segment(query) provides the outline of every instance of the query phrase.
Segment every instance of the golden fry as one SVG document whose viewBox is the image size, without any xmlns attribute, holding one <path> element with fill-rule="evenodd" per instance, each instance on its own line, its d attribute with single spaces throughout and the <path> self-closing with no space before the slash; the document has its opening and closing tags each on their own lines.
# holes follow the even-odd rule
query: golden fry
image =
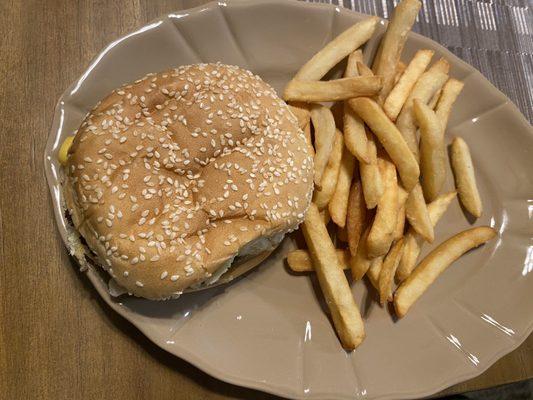
<svg viewBox="0 0 533 400">
<path fill-rule="evenodd" d="M 350 107 L 362 118 L 379 140 L 396 166 L 406 190 L 410 190 L 415 186 L 418 181 L 420 170 L 416 159 L 411 151 L 409 151 L 409 147 L 401 133 L 385 114 L 379 105 L 371 99 L 362 97 L 348 100 Z"/>
<path fill-rule="evenodd" d="M 346 222 L 346 228 L 350 253 L 353 257 L 357 254 L 357 250 L 366 219 L 366 206 L 364 200 L 361 182 L 357 175 L 350 190 Z"/>
<path fill-rule="evenodd" d="M 358 71 L 360 76 L 365 77 L 371 77 L 375 76 L 371 69 L 365 64 L 361 61 L 360 60 L 357 64 Z"/>
<path fill-rule="evenodd" d="M 337 183 L 343 151 L 343 138 L 341 133 L 337 130 L 335 133 L 334 144 L 326 167 L 322 177 L 322 183 L 319 189 L 315 189 L 313 196 L 313 201 L 319 209 L 327 209 L 327 206 L 334 194 Z"/>
<path fill-rule="evenodd" d="M 295 250 L 287 253 L 287 261 L 289 266 L 292 271 L 297 272 L 314 272 L 314 267 L 309 252 L 305 250 Z M 346 270 L 350 268 L 349 263 L 349 252 L 346 250 L 336 249 L 336 253 L 340 264 L 343 269 Z"/>
<path fill-rule="evenodd" d="M 436 114 L 430 107 L 423 103 L 419 99 L 415 99 L 414 104 L 414 111 L 416 119 L 420 128 L 420 155 L 421 183 L 423 190 L 425 199 L 430 202 L 437 197 L 443 186 L 446 180 L 446 169 L 447 159 L 442 126 Z"/>
<path fill-rule="evenodd" d="M 331 218 L 337 226 L 344 228 L 346 223 L 346 218 L 350 188 L 355 166 L 356 161 L 353 155 L 345 148 L 344 148 L 335 191 L 328 205 L 328 207 Z"/>
<path fill-rule="evenodd" d="M 289 103 L 289 109 L 294 115 L 297 118 L 299 127 L 303 130 L 310 121 L 310 113 L 307 104 L 303 103 L 295 102 Z"/>
<path fill-rule="evenodd" d="M 378 282 L 380 298 L 380 304 L 383 305 L 388 301 L 392 301 L 392 287 L 396 270 L 400 261 L 403 249 L 403 239 L 398 240 L 400 241 L 395 242 L 388 253 L 385 257 L 379 274 L 379 278 Z"/>
<path fill-rule="evenodd" d="M 349 350 L 355 349 L 363 340 L 365 336 L 363 321 L 336 253 L 336 251 L 325 226 L 322 222 L 318 208 L 312 202 L 301 227 L 313 262 L 319 283 L 330 311 L 335 328 L 344 347 Z"/>
<path fill-rule="evenodd" d="M 366 132 L 368 163 L 360 163 L 360 172 L 365 202 L 368 209 L 372 209 L 376 207 L 381 196 L 382 196 L 384 188 L 380 172 L 379 171 L 377 160 L 377 150 L 373 135 L 369 132 L 365 130 Z"/>
<path fill-rule="evenodd" d="M 409 194 L 406 202 L 406 206 L 405 210 L 407 219 L 413 228 L 418 233 L 427 241 L 431 243 L 434 239 L 434 231 L 430 220 L 429 215 L 422 190 L 421 185 L 417 184 Z"/>
<path fill-rule="evenodd" d="M 344 58 L 361 46 L 372 37 L 377 24 L 380 19 L 376 17 L 370 17 L 354 25 L 346 30 L 330 42 L 311 58 L 305 65 L 301 67 L 294 79 L 301 80 L 320 80 L 327 72 Z"/>
<path fill-rule="evenodd" d="M 461 202 L 467 211 L 478 219 L 482 213 L 482 204 L 480 195 L 477 187 L 473 164 L 468 146 L 462 138 L 457 137 L 452 141 L 451 148 L 451 163 L 457 190 Z"/>
<path fill-rule="evenodd" d="M 314 105 L 311 109 L 311 119 L 313 124 L 315 136 L 314 178 L 314 182 L 319 187 L 321 186 L 322 176 L 327 165 L 335 137 L 335 132 L 336 128 L 334 119 L 330 109 L 320 105 Z"/>
<path fill-rule="evenodd" d="M 395 121 L 416 82 L 423 73 L 429 64 L 433 56 L 434 52 L 430 50 L 419 50 L 415 55 L 400 78 L 397 84 L 392 89 L 383 104 L 383 108 L 388 117 L 393 121 Z"/>
<path fill-rule="evenodd" d="M 364 231 L 360 238 L 359 243 L 357 249 L 356 255 L 350 258 L 350 266 L 353 280 L 360 280 L 367 272 L 370 266 L 371 260 L 367 253 L 367 239 L 370 228 L 369 225 Z"/>
<path fill-rule="evenodd" d="M 287 101 L 322 102 L 344 100 L 355 97 L 366 96 L 371 96 L 377 94 L 381 88 L 381 77 L 352 77 L 326 81 L 300 80 L 291 80 L 286 86 L 282 97 Z"/>
<path fill-rule="evenodd" d="M 439 99 L 435 109 L 437 116 L 441 123 L 443 131 L 447 130 L 446 129 L 449 117 L 452 107 L 463 88 L 464 87 L 464 83 L 458 80 L 452 78 L 447 81 L 442 90 L 442 93 Z"/>
<path fill-rule="evenodd" d="M 416 0 L 402 0 L 395 9 L 391 19 L 388 24 L 387 29 L 382 39 L 372 67 L 373 72 L 378 76 L 382 76 L 384 80 L 383 84 L 383 88 L 380 94 L 381 101 L 385 99 L 389 93 L 394 83 L 396 68 L 401 57 L 402 52 L 407 36 L 413 25 L 421 5 L 420 1 Z"/>
<path fill-rule="evenodd" d="M 393 233 L 396 226 L 398 207 L 398 192 L 399 190 L 396 175 L 396 170 L 393 163 L 383 158 L 378 158 L 378 162 L 384 185 L 384 191 L 378 203 L 376 213 L 367 240 L 367 251 L 369 256 L 373 258 L 386 254 L 391 244 L 393 237 Z"/>
<path fill-rule="evenodd" d="M 399 283 L 404 280 L 409 276 L 416 265 L 416 262 L 420 253 L 422 245 L 424 241 L 422 237 L 411 227 L 410 227 L 404 237 L 404 249 L 400 263 L 396 273 L 396 279 Z M 438 197 L 427 206 L 430 219 L 433 227 L 435 227 L 437 223 L 447 209 L 452 200 L 456 197 L 456 192 L 451 192 Z"/>
<path fill-rule="evenodd" d="M 361 49 L 358 49 L 353 52 L 348 56 L 346 68 L 344 73 L 344 77 L 353 77 L 361 75 L 358 73 L 357 62 L 362 62 L 363 60 L 363 54 Z"/>
<path fill-rule="evenodd" d="M 398 317 L 404 317 L 411 307 L 435 280 L 443 272 L 455 261 L 461 256 L 468 251 L 483 244 L 496 236 L 496 231 L 490 227 L 484 226 L 466 230 L 450 238 L 438 246 L 426 256 L 412 273 L 400 286 L 397 290 L 394 297 L 394 304 Z"/>
<path fill-rule="evenodd" d="M 404 233 L 406 215 L 405 213 L 406 205 L 406 201 L 408 197 L 408 193 L 401 187 L 399 187 L 398 198 L 398 208 L 396 224 L 393 234 L 393 240 L 396 241 L 402 237 Z"/>
</svg>

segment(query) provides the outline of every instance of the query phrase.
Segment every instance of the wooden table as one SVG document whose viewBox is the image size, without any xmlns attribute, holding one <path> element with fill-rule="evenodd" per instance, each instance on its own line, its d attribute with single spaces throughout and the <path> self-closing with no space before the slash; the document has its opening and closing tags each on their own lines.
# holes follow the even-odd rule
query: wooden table
<svg viewBox="0 0 533 400">
<path fill-rule="evenodd" d="M 69 259 L 56 229 L 43 170 L 43 153 L 56 101 L 66 86 L 78 76 L 96 53 L 112 40 L 164 13 L 193 6 L 204 1 L 159 0 L 142 2 L 138 0 L 104 1 L 4 1 L 0 5 L 0 150 L 1 154 L 0 237 L 0 397 L 7 399 L 148 399 L 177 399 L 274 398 L 268 395 L 222 383 L 155 346 L 131 325 L 109 309 Z M 533 335 L 520 348 L 502 359 L 480 377 L 448 389 L 447 393 L 468 391 L 533 377 Z"/>
</svg>

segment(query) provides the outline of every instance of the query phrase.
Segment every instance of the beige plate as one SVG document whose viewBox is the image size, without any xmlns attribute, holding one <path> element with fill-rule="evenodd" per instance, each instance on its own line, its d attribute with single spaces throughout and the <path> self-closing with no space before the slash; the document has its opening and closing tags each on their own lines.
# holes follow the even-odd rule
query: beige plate
<svg viewBox="0 0 533 400">
<path fill-rule="evenodd" d="M 95 271 L 89 270 L 88 277 L 108 304 L 137 327 L 157 345 L 225 381 L 293 398 L 358 398 L 381 399 L 422 397 L 481 373 L 500 357 L 517 347 L 533 329 L 533 249 L 531 245 L 533 205 L 533 131 L 512 103 L 475 70 L 434 42 L 412 33 L 407 42 L 405 57 L 409 57 L 419 48 L 429 48 L 450 60 L 452 76 L 463 79 L 466 85 L 451 117 L 447 139 L 460 134 L 471 147 L 485 211 L 477 224 L 488 224 L 499 230 L 499 238 L 465 256 L 444 274 L 403 320 L 396 322 L 387 309 L 381 309 L 362 282 L 354 286 L 354 293 L 366 320 L 367 338 L 361 347 L 350 355 L 342 350 L 324 308 L 313 277 L 290 275 L 284 264 L 284 255 L 296 245 L 289 238 L 257 269 L 227 285 L 183 296 L 175 301 L 156 302 L 127 297 L 118 302 L 110 298 L 106 285 Z M 179 65 L 207 61 L 221 61 L 251 69 L 280 90 L 301 64 L 334 36 L 364 16 L 331 6 L 274 0 L 260 2 L 250 1 L 212 3 L 203 7 L 168 15 L 112 43 L 99 54 L 79 79 L 63 95 L 58 103 L 46 151 L 46 170 L 60 233 L 66 239 L 65 222 L 61 212 L 56 153 L 61 140 L 74 131 L 90 108 L 115 87 L 151 72 Z M 455 201 L 436 230 L 437 242 L 470 225 Z M 374 53 L 380 34 L 367 44 L 366 57 Z"/>
</svg>

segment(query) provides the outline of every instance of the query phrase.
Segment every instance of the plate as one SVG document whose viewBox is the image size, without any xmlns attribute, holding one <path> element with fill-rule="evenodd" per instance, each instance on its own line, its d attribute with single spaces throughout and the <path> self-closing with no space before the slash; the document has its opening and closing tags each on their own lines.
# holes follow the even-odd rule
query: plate
<svg viewBox="0 0 533 400">
<path fill-rule="evenodd" d="M 532 244 L 533 132 L 530 126 L 512 103 L 477 71 L 431 40 L 411 32 L 403 55 L 408 58 L 419 48 L 430 48 L 451 62 L 451 75 L 466 83 L 450 119 L 447 139 L 460 134 L 471 147 L 485 211 L 476 225 L 489 224 L 500 232 L 497 239 L 463 257 L 448 270 L 419 301 L 405 318 L 398 321 L 376 303 L 373 292 L 360 282 L 352 287 L 366 322 L 367 340 L 353 353 L 343 351 L 331 325 L 314 277 L 289 274 L 284 262 L 284 255 L 295 247 L 296 236 L 290 237 L 257 269 L 227 285 L 196 293 L 187 294 L 174 301 L 155 302 L 134 298 L 111 299 L 106 283 L 98 272 L 89 267 L 86 275 L 107 304 L 138 328 L 157 345 L 222 380 L 287 397 L 306 399 L 332 398 L 349 399 L 357 398 L 380 399 L 421 397 L 480 374 L 499 358 L 517 347 L 533 330 L 533 248 Z M 305 61 L 333 37 L 365 16 L 341 8 L 290 1 L 272 0 L 257 2 L 243 1 L 211 3 L 202 7 L 167 15 L 111 43 L 93 61 L 79 79 L 66 90 L 57 106 L 45 154 L 46 171 L 60 234 L 68 245 L 56 157 L 61 140 L 74 131 L 91 108 L 111 90 L 144 74 L 184 64 L 220 61 L 245 67 L 260 75 L 279 91 Z M 435 230 L 437 243 L 471 224 L 455 201 Z M 372 56 L 386 25 L 382 21 L 375 36 L 366 46 L 365 56 Z M 450 172 L 448 188 L 453 188 Z"/>
</svg>

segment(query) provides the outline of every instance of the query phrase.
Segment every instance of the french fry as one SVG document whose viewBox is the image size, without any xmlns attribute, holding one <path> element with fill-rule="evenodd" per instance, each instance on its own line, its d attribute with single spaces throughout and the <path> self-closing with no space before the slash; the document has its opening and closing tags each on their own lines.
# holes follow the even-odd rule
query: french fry
<svg viewBox="0 0 533 400">
<path fill-rule="evenodd" d="M 370 264 L 367 272 L 366 275 L 373 287 L 379 292 L 379 277 L 383 264 L 384 256 L 382 256 L 371 259 L 369 263 Z"/>
<path fill-rule="evenodd" d="M 294 115 L 297 118 L 299 127 L 303 130 L 310 121 L 310 114 L 308 106 L 306 103 L 294 102 L 289 104 L 289 109 Z"/>
<path fill-rule="evenodd" d="M 334 247 L 327 230 L 321 219 L 319 211 L 315 204 L 311 203 L 302 226 L 303 233 L 310 253 L 319 283 L 330 311 L 335 328 L 344 347 L 349 350 L 355 349 L 363 340 L 365 336 L 363 321 L 338 258 Z"/>
<path fill-rule="evenodd" d="M 435 110 L 435 108 L 442 92 L 442 88 L 436 92 L 432 97 L 428 103 L 428 106 L 433 110 Z"/>
<path fill-rule="evenodd" d="M 423 237 L 427 241 L 431 243 L 434 239 L 434 231 L 432 226 L 422 190 L 421 185 L 417 184 L 409 194 L 406 203 L 405 209 L 406 217 L 413 229 Z"/>
<path fill-rule="evenodd" d="M 423 73 L 429 64 L 434 53 L 432 50 L 419 50 L 408 65 L 397 83 L 392 89 L 384 101 L 383 108 L 388 117 L 393 121 L 395 121 L 416 82 Z"/>
<path fill-rule="evenodd" d="M 286 86 L 282 97 L 287 101 L 322 102 L 343 100 L 355 97 L 366 96 L 371 96 L 377 94 L 381 88 L 381 77 L 352 77 L 326 81 L 302 80 L 291 80 Z"/>
<path fill-rule="evenodd" d="M 404 237 L 404 250 L 396 274 L 396 279 L 399 283 L 404 280 L 409 276 L 416 265 L 417 260 L 421 250 L 421 247 L 424 241 L 422 237 L 411 227 L 410 227 Z M 447 209 L 452 200 L 456 197 L 456 192 L 451 192 L 438 197 L 427 206 L 430 219 L 433 227 L 435 227 L 437 223 Z"/>
<path fill-rule="evenodd" d="M 412 306 L 435 280 L 443 272 L 455 261 L 466 252 L 485 243 L 496 236 L 496 231 L 490 227 L 484 226 L 466 230 L 455 235 L 439 245 L 425 257 L 409 277 L 400 285 L 395 294 L 394 299 L 394 304 L 397 315 L 401 318 L 405 316 L 408 311 Z"/>
<path fill-rule="evenodd" d="M 357 62 L 363 62 L 363 54 L 361 49 L 358 49 L 349 54 L 344 74 L 343 76 L 346 78 L 349 77 L 353 77 L 361 75 L 358 73 Z"/>
<path fill-rule="evenodd" d="M 330 109 L 320 105 L 313 105 L 311 109 L 311 119 L 314 127 L 315 139 L 314 175 L 314 181 L 317 186 L 321 188 L 322 176 L 323 174 L 329 159 L 335 137 L 335 122 Z"/>
<path fill-rule="evenodd" d="M 387 29 L 382 39 L 372 67 L 374 74 L 383 77 L 383 88 L 380 94 L 381 102 L 385 99 L 389 93 L 393 85 L 397 65 L 400 58 L 407 36 L 413 25 L 421 5 L 420 1 L 416 0 L 402 0 L 395 9 L 391 19 L 388 24 Z"/>
<path fill-rule="evenodd" d="M 287 261 L 289 266 L 292 271 L 297 272 L 314 272 L 314 269 L 312 261 L 308 251 L 304 250 L 295 250 L 287 253 Z M 339 260 L 340 266 L 345 270 L 350 269 L 349 262 L 349 254 L 348 250 L 336 249 L 336 254 Z"/>
<path fill-rule="evenodd" d="M 437 116 L 441 122 L 443 131 L 447 130 L 446 129 L 451 109 L 457 98 L 464 86 L 464 83 L 458 80 L 451 78 L 446 83 L 443 88 L 435 109 Z"/>
<path fill-rule="evenodd" d="M 344 58 L 361 46 L 371 38 L 378 22 L 380 18 L 374 17 L 370 17 L 347 29 L 330 42 L 311 58 L 305 65 L 301 67 L 294 79 L 299 80 L 320 80 L 327 72 Z"/>
<path fill-rule="evenodd" d="M 333 147 L 329 157 L 328 163 L 324 171 L 322 178 L 322 183 L 319 189 L 317 187 L 313 194 L 313 201 L 319 209 L 327 209 L 327 206 L 334 194 L 337 183 L 343 151 L 343 138 L 341 132 L 336 129 Z"/>
<path fill-rule="evenodd" d="M 406 213 L 405 215 L 406 202 L 408 195 L 407 191 L 406 191 L 401 187 L 399 187 L 398 198 L 398 208 L 396 225 L 393 234 L 393 240 L 396 241 L 403 237 L 404 232 Z"/>
<path fill-rule="evenodd" d="M 436 114 L 430 107 L 423 103 L 418 99 L 414 99 L 414 113 L 420 129 L 420 155 L 421 183 L 425 199 L 430 202 L 437 197 L 445 182 L 446 178 L 446 168 L 447 158 L 442 127 L 441 123 Z"/>
<path fill-rule="evenodd" d="M 379 171 L 377 160 L 377 150 L 373 135 L 369 132 L 365 130 L 365 134 L 367 139 L 367 146 L 368 163 L 361 163 L 359 164 L 363 192 L 366 206 L 368 209 L 372 209 L 376 207 L 380 198 L 383 193 L 384 188 L 380 172 Z"/>
<path fill-rule="evenodd" d="M 370 266 L 372 259 L 368 256 L 367 251 L 367 240 L 370 227 L 371 226 L 367 226 L 360 238 L 359 243 L 357 249 L 356 255 L 350 258 L 350 267 L 353 280 L 360 280 L 367 272 Z"/>
<path fill-rule="evenodd" d="M 452 141 L 451 148 L 451 164 L 456 186 L 460 201 L 468 212 L 478 219 L 482 215 L 482 204 L 476 182 L 473 164 L 468 146 L 462 138 L 457 137 Z"/>
<path fill-rule="evenodd" d="M 371 77 L 375 76 L 371 69 L 365 64 L 361 61 L 358 61 L 357 64 L 359 75 L 363 77 Z"/>
<path fill-rule="evenodd" d="M 352 256 L 356 256 L 359 243 L 366 219 L 366 206 L 364 200 L 361 181 L 355 172 L 355 178 L 350 190 L 346 222 L 346 228 L 350 253 Z"/>
<path fill-rule="evenodd" d="M 394 243 L 390 250 L 385 257 L 379 274 L 379 278 L 378 282 L 380 298 L 380 304 L 383 305 L 388 301 L 392 301 L 392 287 L 396 270 L 400 261 L 404 244 L 402 238 Z"/>
<path fill-rule="evenodd" d="M 396 170 L 392 162 L 384 158 L 378 158 L 378 163 L 384 184 L 384 191 L 378 203 L 376 213 L 367 238 L 367 253 L 372 258 L 378 257 L 387 253 L 391 244 L 393 237 L 393 233 L 396 226 L 398 207 L 398 185 L 396 175 Z"/>
<path fill-rule="evenodd" d="M 329 211 L 326 209 L 325 209 L 320 212 L 320 216 L 321 215 L 324 225 L 326 225 L 327 226 L 331 219 L 330 216 Z"/>
<path fill-rule="evenodd" d="M 401 61 L 399 61 L 397 65 L 395 71 L 394 84 L 395 86 L 405 71 L 406 67 L 407 67 L 406 64 Z"/>
<path fill-rule="evenodd" d="M 345 101 L 343 105 L 344 110 L 343 117 L 343 130 L 346 148 L 361 162 L 368 163 L 369 159 L 367 150 L 368 144 L 365 132 L 364 124 L 360 118 L 356 115 Z M 359 75 L 357 66 L 357 62 L 362 60 L 362 54 L 361 50 L 356 50 L 355 52 L 351 53 L 348 59 L 344 77 L 353 77 Z"/>
<path fill-rule="evenodd" d="M 346 220 L 350 188 L 356 162 L 354 157 L 345 147 L 343 153 L 335 191 L 328 205 L 329 212 L 334 223 L 339 227 L 344 228 L 346 224 Z"/>
<path fill-rule="evenodd" d="M 412 90 L 404 104 L 402 109 L 396 121 L 396 126 L 402 134 L 412 152 L 418 161 L 419 155 L 418 143 L 416 136 L 416 127 L 413 109 L 413 103 L 415 98 L 427 104 L 432 97 L 444 84 L 448 78 L 447 74 L 438 70 L 441 68 L 433 68 L 434 66 L 427 71 L 423 73 L 415 84 Z M 436 65 L 442 65 L 438 61 Z"/>
<path fill-rule="evenodd" d="M 429 68 L 428 72 L 437 73 L 441 73 L 448 74 L 449 72 L 450 67 L 449 63 L 446 59 L 442 58 L 441 58 L 436 62 Z"/>
<path fill-rule="evenodd" d="M 410 190 L 415 186 L 418 181 L 420 171 L 417 161 L 401 133 L 386 115 L 378 104 L 371 99 L 362 97 L 348 100 L 350 107 L 362 118 L 379 140 L 396 166 L 406 190 Z"/>
</svg>

